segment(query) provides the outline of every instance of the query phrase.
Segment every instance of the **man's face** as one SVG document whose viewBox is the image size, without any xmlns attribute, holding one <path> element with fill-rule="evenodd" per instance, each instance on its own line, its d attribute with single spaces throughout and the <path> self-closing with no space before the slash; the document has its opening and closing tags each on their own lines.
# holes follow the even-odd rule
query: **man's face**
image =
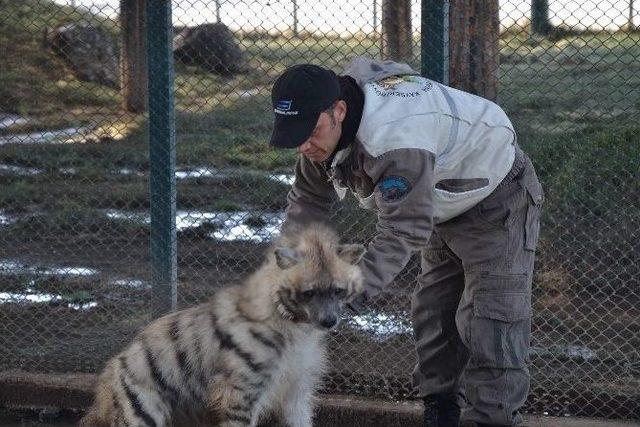
<svg viewBox="0 0 640 427">
<path fill-rule="evenodd" d="M 301 145 L 297 148 L 298 152 L 302 154 L 310 160 L 317 163 L 323 162 L 329 158 L 336 147 L 342 132 L 342 125 L 346 112 L 346 104 L 342 101 L 337 101 L 333 108 L 320 114 L 315 128 L 309 138 Z"/>
</svg>

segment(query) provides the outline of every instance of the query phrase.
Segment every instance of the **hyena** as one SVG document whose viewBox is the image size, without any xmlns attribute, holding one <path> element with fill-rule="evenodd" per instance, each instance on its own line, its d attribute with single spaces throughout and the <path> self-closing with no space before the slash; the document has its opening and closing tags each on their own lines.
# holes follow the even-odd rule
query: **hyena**
<svg viewBox="0 0 640 427">
<path fill-rule="evenodd" d="M 320 224 L 283 235 L 267 252 L 267 261 L 242 284 L 221 289 L 206 303 L 161 317 L 144 329 L 128 347 L 109 361 L 99 379 L 93 405 L 81 422 L 81 426 L 153 427 L 182 425 L 255 426 L 262 414 L 273 413 L 291 427 L 307 427 L 312 425 L 313 395 L 325 367 L 325 339 L 327 331 L 339 323 L 342 308 L 362 291 L 362 274 L 357 264 L 364 250 L 361 245 L 341 244 L 333 231 Z"/>
</svg>

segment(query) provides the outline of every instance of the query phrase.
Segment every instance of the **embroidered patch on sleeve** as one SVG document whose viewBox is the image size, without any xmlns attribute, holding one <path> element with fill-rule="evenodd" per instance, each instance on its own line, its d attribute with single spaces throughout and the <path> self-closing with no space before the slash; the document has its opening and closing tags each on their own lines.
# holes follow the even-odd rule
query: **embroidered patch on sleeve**
<svg viewBox="0 0 640 427">
<path fill-rule="evenodd" d="M 408 194 L 411 190 L 411 185 L 407 179 L 401 176 L 392 175 L 382 179 L 378 185 L 382 199 L 385 201 L 390 202 L 399 200 Z"/>
</svg>

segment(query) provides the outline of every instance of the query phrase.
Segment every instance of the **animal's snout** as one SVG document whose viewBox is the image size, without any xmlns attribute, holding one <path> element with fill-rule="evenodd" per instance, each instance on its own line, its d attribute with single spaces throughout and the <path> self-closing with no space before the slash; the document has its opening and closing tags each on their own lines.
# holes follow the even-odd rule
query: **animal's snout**
<svg viewBox="0 0 640 427">
<path fill-rule="evenodd" d="M 319 324 L 323 327 L 328 329 L 331 328 L 337 324 L 337 317 L 333 316 L 329 316 L 331 317 L 326 317 L 321 319 Z"/>
</svg>

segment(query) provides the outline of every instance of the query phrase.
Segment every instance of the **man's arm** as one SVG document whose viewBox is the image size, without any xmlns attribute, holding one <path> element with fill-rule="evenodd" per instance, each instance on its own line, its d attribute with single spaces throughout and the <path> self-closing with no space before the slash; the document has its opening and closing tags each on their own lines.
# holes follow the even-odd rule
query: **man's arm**
<svg viewBox="0 0 640 427">
<path fill-rule="evenodd" d="M 301 154 L 297 159 L 295 171 L 295 180 L 291 189 L 288 194 L 287 199 L 286 218 L 282 228 L 285 229 L 294 225 L 294 223 L 301 224 L 306 224 L 310 222 L 325 222 L 328 218 L 329 210 L 334 197 L 335 192 L 331 183 L 322 165 L 311 161 Z"/>
<path fill-rule="evenodd" d="M 378 211 L 377 234 L 369 244 L 360 265 L 364 273 L 366 292 L 365 299 L 376 294 L 393 280 L 407 264 L 413 252 L 425 246 L 429 240 L 433 227 L 433 206 L 432 187 L 435 155 L 427 150 L 411 148 L 393 150 L 374 158 L 368 159 L 365 163 L 365 171 L 375 183 L 374 195 Z M 360 308 L 362 301 L 354 307 Z"/>
</svg>

